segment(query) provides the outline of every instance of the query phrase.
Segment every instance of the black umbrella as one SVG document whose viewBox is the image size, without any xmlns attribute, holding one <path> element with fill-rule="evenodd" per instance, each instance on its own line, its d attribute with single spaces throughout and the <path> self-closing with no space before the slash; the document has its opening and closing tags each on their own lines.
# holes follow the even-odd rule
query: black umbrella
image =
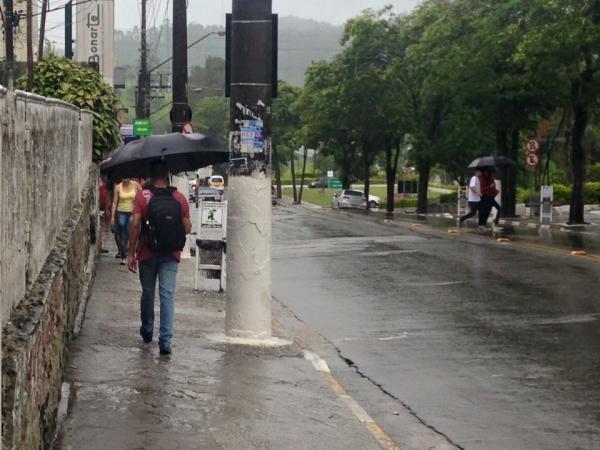
<svg viewBox="0 0 600 450">
<path fill-rule="evenodd" d="M 483 156 L 475 159 L 469 166 L 469 168 L 483 168 L 488 167 L 511 166 L 515 166 L 515 162 L 511 159 L 503 156 Z"/>
<path fill-rule="evenodd" d="M 164 135 L 153 135 L 129 143 L 116 152 L 112 158 L 101 165 L 101 173 L 113 181 L 117 181 L 123 178 L 147 178 L 150 162 L 160 158 L 166 162 L 171 173 L 177 173 L 194 170 L 211 165 L 229 161 L 229 150 L 226 144 L 217 138 L 200 134 L 191 134 L 173 133 Z"/>
</svg>

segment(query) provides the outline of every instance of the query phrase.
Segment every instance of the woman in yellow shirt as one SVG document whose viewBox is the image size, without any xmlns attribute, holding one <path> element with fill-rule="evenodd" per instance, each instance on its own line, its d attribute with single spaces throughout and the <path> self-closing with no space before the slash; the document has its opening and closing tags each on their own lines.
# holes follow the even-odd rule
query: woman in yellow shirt
<svg viewBox="0 0 600 450">
<path fill-rule="evenodd" d="M 141 190 L 141 186 L 136 182 L 130 179 L 124 179 L 114 188 L 111 216 L 111 226 L 116 228 L 116 233 L 119 237 L 119 254 L 122 266 L 126 263 L 129 228 L 132 218 L 133 204 L 137 193 Z"/>
</svg>

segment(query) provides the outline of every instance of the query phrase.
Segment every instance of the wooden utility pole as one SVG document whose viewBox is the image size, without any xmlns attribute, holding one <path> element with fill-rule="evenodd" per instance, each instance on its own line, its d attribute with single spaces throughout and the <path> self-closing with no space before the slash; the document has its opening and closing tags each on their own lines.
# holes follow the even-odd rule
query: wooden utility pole
<svg viewBox="0 0 600 450">
<path fill-rule="evenodd" d="M 13 89 L 14 79 L 14 42 L 13 29 L 14 17 L 13 0 L 5 0 L 5 7 L 4 21 L 5 27 L 5 49 L 7 69 L 7 83 L 9 89 Z"/>
<path fill-rule="evenodd" d="M 172 132 L 180 132 L 184 124 L 192 119 L 192 113 L 188 103 L 187 93 L 188 75 L 187 38 L 187 9 L 186 0 L 173 0 L 173 52 L 172 75 L 172 91 L 173 103 L 171 114 Z"/>
<path fill-rule="evenodd" d="M 71 0 L 65 4 L 65 58 L 72 60 L 73 58 L 73 31 L 72 22 L 73 24 L 72 16 L 72 12 L 73 4 Z"/>
<path fill-rule="evenodd" d="M 138 88 L 136 114 L 138 119 L 149 117 L 148 98 L 150 86 L 147 62 L 147 26 L 146 22 L 147 16 L 147 0 L 142 0 L 141 5 L 141 27 L 140 70 L 138 78 Z"/>
<path fill-rule="evenodd" d="M 32 17 L 33 13 L 32 8 L 32 0 L 27 0 L 26 10 L 27 34 L 27 91 L 31 92 L 33 89 L 33 83 L 34 79 L 33 74 L 33 49 L 32 26 Z"/>
<path fill-rule="evenodd" d="M 39 35 L 38 56 L 38 61 L 41 61 L 43 58 L 44 50 L 45 30 L 46 18 L 48 6 L 48 0 L 42 0 Z"/>
</svg>

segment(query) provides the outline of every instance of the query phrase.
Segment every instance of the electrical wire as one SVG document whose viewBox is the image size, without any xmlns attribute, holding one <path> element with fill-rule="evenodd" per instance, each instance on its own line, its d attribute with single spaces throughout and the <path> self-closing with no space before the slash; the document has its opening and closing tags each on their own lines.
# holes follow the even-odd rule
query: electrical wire
<svg viewBox="0 0 600 450">
<path fill-rule="evenodd" d="M 57 11 L 65 8 L 68 2 L 67 1 L 64 5 L 50 9 L 46 10 L 47 13 Z M 82 4 L 90 3 L 91 2 L 95 0 L 79 0 L 81 1 L 74 2 L 73 1 L 72 6 L 76 6 Z M 32 15 L 32 17 L 38 16 L 42 14 L 41 13 L 37 13 Z"/>
</svg>

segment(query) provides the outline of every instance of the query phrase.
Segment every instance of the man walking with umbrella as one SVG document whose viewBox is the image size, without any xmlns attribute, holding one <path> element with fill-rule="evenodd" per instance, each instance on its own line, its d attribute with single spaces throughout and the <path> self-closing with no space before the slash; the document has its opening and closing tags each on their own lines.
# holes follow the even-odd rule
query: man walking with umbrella
<svg viewBox="0 0 600 450">
<path fill-rule="evenodd" d="M 461 226 L 468 219 L 476 216 L 480 208 L 481 196 L 481 189 L 480 180 L 482 173 L 480 169 L 476 169 L 475 174 L 471 178 L 469 184 L 468 193 L 467 197 L 470 210 L 468 213 L 459 218 L 458 225 Z"/>
<path fill-rule="evenodd" d="M 142 291 L 140 304 L 141 312 L 141 321 L 140 334 L 145 343 L 149 343 L 153 340 L 154 320 L 154 304 L 156 283 L 158 279 L 160 302 L 160 325 L 159 348 L 161 354 L 170 354 L 173 331 L 174 297 L 177 270 L 187 235 L 191 232 L 190 210 L 188 202 L 185 196 L 169 185 L 169 171 L 166 163 L 159 159 L 149 164 L 150 181 L 137 195 L 134 202 L 133 217 L 130 231 L 128 255 L 128 269 L 136 274 L 139 264 L 139 275 Z"/>
</svg>

